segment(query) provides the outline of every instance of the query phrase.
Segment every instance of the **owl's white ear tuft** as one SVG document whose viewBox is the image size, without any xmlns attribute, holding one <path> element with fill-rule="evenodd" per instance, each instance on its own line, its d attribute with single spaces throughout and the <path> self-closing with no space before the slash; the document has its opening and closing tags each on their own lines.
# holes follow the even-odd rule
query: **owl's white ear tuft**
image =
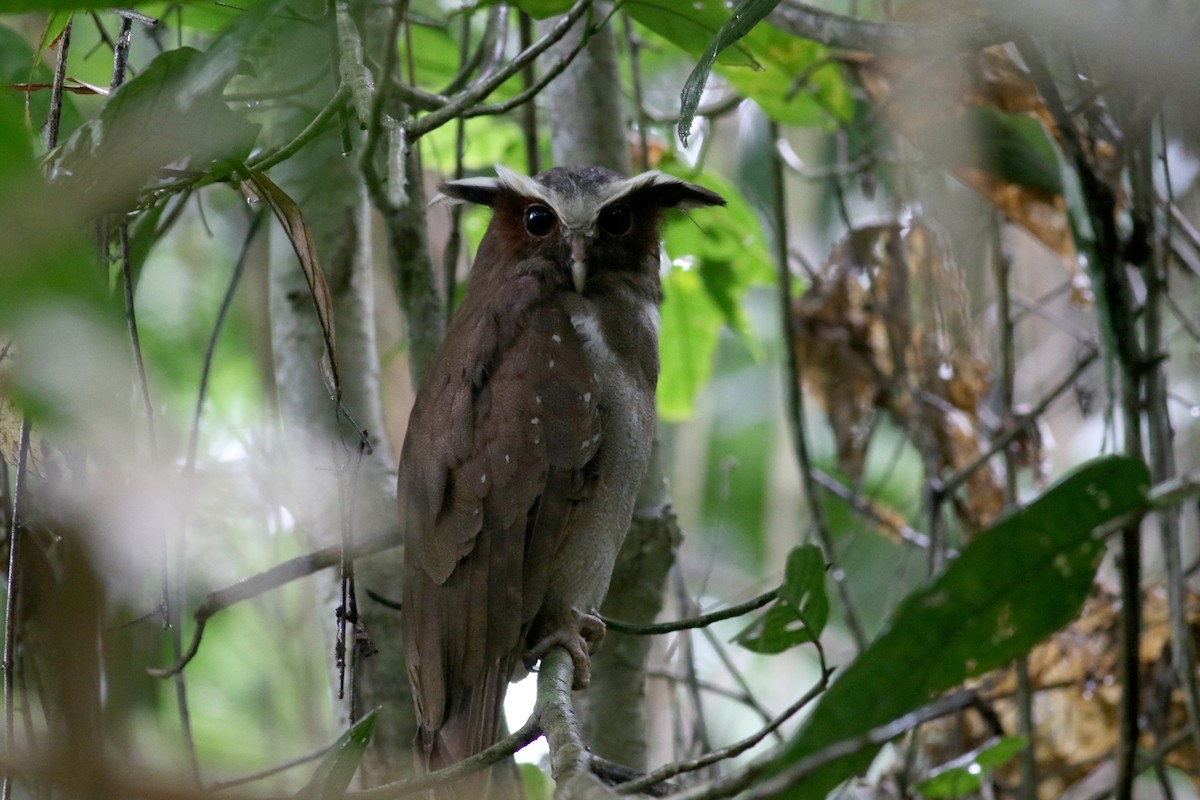
<svg viewBox="0 0 1200 800">
<path fill-rule="evenodd" d="M 675 177 L 656 172 L 649 191 L 661 206 L 688 210 L 711 206 L 725 206 L 727 201 L 720 195 L 699 185 L 687 182 Z"/>
</svg>

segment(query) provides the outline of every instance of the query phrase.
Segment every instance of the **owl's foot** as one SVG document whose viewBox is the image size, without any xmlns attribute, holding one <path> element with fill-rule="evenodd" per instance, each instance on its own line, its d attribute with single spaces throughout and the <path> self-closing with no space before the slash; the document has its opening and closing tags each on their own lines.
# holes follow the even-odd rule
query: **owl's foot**
<svg viewBox="0 0 1200 800">
<path fill-rule="evenodd" d="M 527 668 L 531 669 L 534 664 L 542 658 L 552 646 L 562 646 L 571 656 L 574 668 L 574 679 L 572 688 L 576 690 L 586 688 L 590 682 L 590 655 L 604 637 L 607 628 L 599 617 L 592 614 L 573 611 L 573 619 L 566 619 L 543 628 L 545 632 L 527 652 L 523 660 Z"/>
</svg>

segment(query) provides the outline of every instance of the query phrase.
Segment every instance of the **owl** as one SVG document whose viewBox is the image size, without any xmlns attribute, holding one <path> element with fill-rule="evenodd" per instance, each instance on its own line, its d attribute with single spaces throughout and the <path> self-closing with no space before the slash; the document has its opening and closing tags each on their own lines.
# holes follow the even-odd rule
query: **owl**
<svg viewBox="0 0 1200 800">
<path fill-rule="evenodd" d="M 550 646 L 561 645 L 572 655 L 576 689 L 590 682 L 589 654 L 605 633 L 595 611 L 603 599 L 648 461 L 655 424 L 660 289 L 660 225 L 665 209 L 725 205 L 722 197 L 702 187 L 653 171 L 630 177 L 599 167 L 558 167 L 529 178 L 497 166 L 498 178 L 456 180 L 439 186 L 445 201 L 486 204 L 493 214 L 473 264 L 463 300 L 417 394 L 399 464 L 398 503 L 405 536 L 403 623 L 406 660 L 419 722 L 418 762 L 425 771 L 445 767 L 485 749 L 497 739 L 507 683 L 522 666 L 531 667 Z"/>
</svg>

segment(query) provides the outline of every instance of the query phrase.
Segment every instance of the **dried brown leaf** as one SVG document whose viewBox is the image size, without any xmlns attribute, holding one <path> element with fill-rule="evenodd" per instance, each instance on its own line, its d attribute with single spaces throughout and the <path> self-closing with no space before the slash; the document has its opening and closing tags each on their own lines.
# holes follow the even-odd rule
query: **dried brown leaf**
<svg viewBox="0 0 1200 800">
<path fill-rule="evenodd" d="M 332 299 L 330 290 L 319 261 L 312 235 L 298 206 L 293 199 L 262 172 L 252 172 L 249 179 L 250 187 L 243 186 L 243 194 L 250 200 L 261 199 L 267 203 L 287 235 L 297 255 L 315 307 L 325 346 L 320 365 L 323 378 L 330 395 L 336 402 L 340 402 L 342 391 L 337 361 Z"/>
</svg>

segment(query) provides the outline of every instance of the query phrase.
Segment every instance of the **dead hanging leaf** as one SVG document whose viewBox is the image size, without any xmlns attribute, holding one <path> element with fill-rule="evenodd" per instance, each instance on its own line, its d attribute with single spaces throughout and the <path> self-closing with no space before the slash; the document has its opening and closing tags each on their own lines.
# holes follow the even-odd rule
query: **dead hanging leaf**
<svg viewBox="0 0 1200 800">
<path fill-rule="evenodd" d="M 10 467 L 16 467 L 19 460 L 21 430 L 24 420 L 24 413 L 10 402 L 9 397 L 12 369 L 15 361 L 16 349 L 12 339 L 0 340 L 0 458 Z M 26 469 L 39 477 L 46 477 L 49 450 L 40 432 L 34 428 L 30 433 L 30 441 Z"/>
<path fill-rule="evenodd" d="M 835 246 L 828 262 L 794 306 L 797 357 L 806 387 L 826 411 L 837 445 L 839 469 L 854 479 L 862 475 L 872 416 L 886 412 L 938 472 L 963 469 L 975 463 L 989 445 L 980 417 L 990 382 L 990 365 L 976 344 L 968 293 L 944 237 L 923 221 L 916 220 L 908 225 L 888 224 L 857 228 Z M 963 494 L 955 498 L 956 512 L 969 531 L 991 522 L 1003 507 L 1003 483 L 994 466 L 987 462 L 969 474 Z"/>
<path fill-rule="evenodd" d="M 296 202 L 262 172 L 252 172 L 248 181 L 240 184 L 243 194 L 251 203 L 261 199 L 267 203 L 287 235 L 297 255 L 315 307 L 325 346 L 320 364 L 325 386 L 336 403 L 341 401 L 342 391 L 336 356 L 332 296 L 318 257 L 312 235 Z"/>
<path fill-rule="evenodd" d="M 1026 230 L 1059 257 L 1077 289 L 1071 297 L 1078 303 L 1091 302 L 1086 275 L 1080 270 L 1059 177 L 1058 155 L 1054 143 L 1060 137 L 1052 117 L 1030 76 L 1008 57 L 1003 47 L 992 47 L 979 52 L 924 63 L 890 56 L 853 54 L 845 60 L 875 104 L 905 138 L 909 139 L 930 160 L 947 168 L 955 177 L 989 201 L 1014 224 Z"/>
<path fill-rule="evenodd" d="M 1120 689 L 1120 597 L 1097 584 L 1077 620 L 1031 652 L 1028 660 L 1035 722 L 1035 752 L 1039 774 L 1039 799 L 1056 799 L 1106 761 L 1113 758 L 1118 739 Z M 1143 633 L 1139 648 L 1145 720 L 1140 746 L 1148 748 L 1186 729 L 1188 721 L 1183 690 L 1176 682 L 1170 668 L 1171 640 L 1167 602 L 1161 591 L 1147 591 L 1143 605 Z M 927 726 L 920 745 L 931 763 L 942 763 L 976 747 L 1001 730 L 1008 735 L 1018 731 L 1018 711 L 1015 701 L 1016 677 L 1012 669 L 987 675 L 972 684 L 980 690 L 984 715 L 977 709 Z M 1185 772 L 1200 789 L 1200 756 L 1189 738 L 1168 756 L 1167 764 Z M 1200 598 L 1190 595 L 1187 616 L 1192 642 L 1200 647 Z M 1003 786 L 1014 787 L 1020 780 L 1015 762 L 1001 769 L 995 777 Z"/>
</svg>

